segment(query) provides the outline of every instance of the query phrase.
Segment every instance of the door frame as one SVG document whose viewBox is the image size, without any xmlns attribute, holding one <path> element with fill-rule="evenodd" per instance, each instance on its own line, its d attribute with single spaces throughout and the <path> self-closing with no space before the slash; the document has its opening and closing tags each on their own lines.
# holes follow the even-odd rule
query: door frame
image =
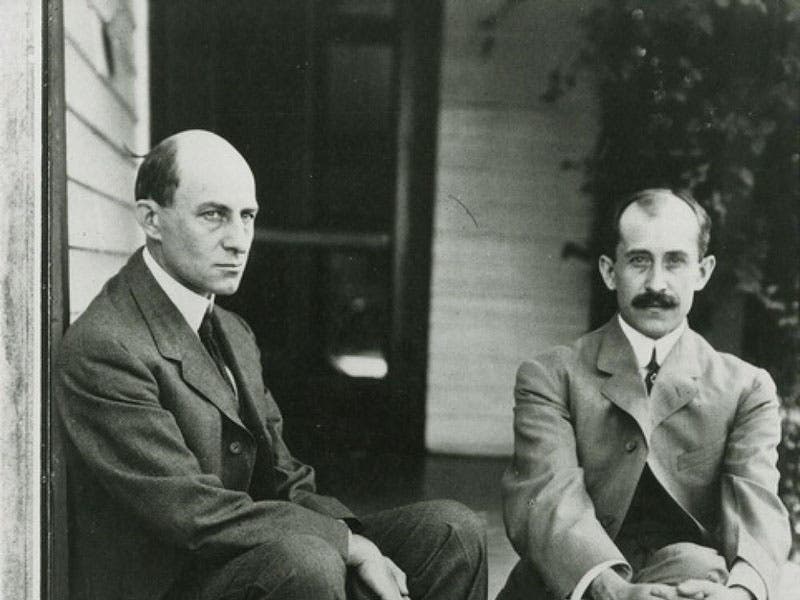
<svg viewBox="0 0 800 600">
<path fill-rule="evenodd" d="M 41 536 L 41 595 L 48 600 L 68 600 L 68 536 L 66 470 L 64 444 L 54 406 L 56 351 L 69 320 L 67 206 L 66 162 L 64 35 L 63 0 L 48 0 L 43 4 L 42 103 L 42 136 L 43 150 L 42 173 L 42 278 L 42 376 L 41 387 L 43 395 L 41 422 L 42 447 Z"/>
</svg>

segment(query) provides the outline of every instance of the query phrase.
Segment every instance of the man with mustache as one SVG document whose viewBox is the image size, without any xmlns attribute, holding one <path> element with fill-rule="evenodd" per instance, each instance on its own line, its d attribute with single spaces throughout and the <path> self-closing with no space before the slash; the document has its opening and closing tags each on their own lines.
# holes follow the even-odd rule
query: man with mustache
<svg viewBox="0 0 800 600">
<path fill-rule="evenodd" d="M 704 209 L 690 196 L 665 189 L 647 189 L 620 200 L 598 268 L 607 287 L 616 293 L 619 312 L 609 323 L 572 344 L 554 349 L 519 367 L 515 390 L 515 445 L 513 461 L 502 480 L 507 533 L 521 558 L 497 600 L 549 600 L 554 599 L 631 600 L 657 597 L 717 600 L 775 600 L 780 566 L 789 553 L 790 539 L 787 513 L 777 495 L 776 448 L 781 436 L 776 389 L 768 373 L 727 354 L 717 352 L 686 324 L 694 294 L 706 285 L 715 267 L 715 258 L 707 253 L 711 223 Z"/>
<path fill-rule="evenodd" d="M 401 599 L 484 600 L 487 583 L 483 522 L 466 507 L 451 501 L 424 502 L 357 517 L 337 500 L 316 492 L 313 469 L 293 457 L 283 440 L 281 412 L 263 382 L 259 352 L 252 331 L 240 317 L 215 305 L 215 297 L 236 292 L 253 242 L 257 204 L 254 176 L 245 160 L 230 143 L 209 131 L 183 131 L 159 143 L 145 158 L 137 173 L 135 211 L 146 240 L 66 333 L 60 353 L 58 405 L 66 433 L 70 503 L 70 599 L 79 600 L 289 600 Z"/>
</svg>

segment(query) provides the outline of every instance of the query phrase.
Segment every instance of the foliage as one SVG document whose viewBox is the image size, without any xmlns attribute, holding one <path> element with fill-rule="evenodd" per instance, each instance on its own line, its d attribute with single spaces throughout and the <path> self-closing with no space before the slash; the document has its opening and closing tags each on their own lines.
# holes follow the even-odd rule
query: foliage
<svg viewBox="0 0 800 600">
<path fill-rule="evenodd" d="M 800 57 L 800 0 L 604 0 L 596 3 L 584 21 L 587 43 L 579 59 L 565 71 L 554 69 L 544 101 L 554 101 L 572 84 L 577 70 L 589 70 L 595 78 L 599 97 L 600 131 L 596 146 L 586 164 L 586 191 L 593 197 L 597 215 L 596 245 L 613 199 L 636 188 L 662 186 L 689 188 L 714 219 L 713 249 L 719 264 L 714 286 L 700 298 L 692 323 L 701 328 L 722 296 L 742 291 L 748 295 L 746 345 L 749 359 L 766 366 L 777 380 L 784 403 L 784 440 L 781 448 L 782 496 L 795 521 L 796 542 L 800 542 L 800 324 L 798 320 L 800 289 Z M 595 321 L 603 319 L 612 309 L 607 294 L 596 294 Z"/>
</svg>

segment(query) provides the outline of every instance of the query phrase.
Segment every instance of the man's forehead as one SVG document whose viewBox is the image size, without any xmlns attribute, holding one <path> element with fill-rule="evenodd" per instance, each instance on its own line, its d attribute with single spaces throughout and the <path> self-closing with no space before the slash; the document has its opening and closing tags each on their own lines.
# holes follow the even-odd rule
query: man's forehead
<svg viewBox="0 0 800 600">
<path fill-rule="evenodd" d="M 691 207 L 681 199 L 670 194 L 663 194 L 644 204 L 633 203 L 621 213 L 619 227 L 619 239 L 621 248 L 626 252 L 655 249 L 666 252 L 697 252 L 697 243 L 700 233 L 700 226 L 697 217 Z"/>
<path fill-rule="evenodd" d="M 689 205 L 678 197 L 668 193 L 664 193 L 648 198 L 647 202 L 633 202 L 620 213 L 619 224 L 620 232 L 624 235 L 625 231 L 637 227 L 646 226 L 654 230 L 663 229 L 673 232 L 683 231 L 697 235 L 701 229 L 697 216 Z"/>
<path fill-rule="evenodd" d="M 176 195 L 186 194 L 194 196 L 222 196 L 230 198 L 237 198 L 239 202 L 248 202 L 255 203 L 255 184 L 253 174 L 244 159 L 237 155 L 217 156 L 213 154 L 192 151 L 184 153 L 179 153 L 176 157 L 176 166 L 179 182 Z"/>
</svg>

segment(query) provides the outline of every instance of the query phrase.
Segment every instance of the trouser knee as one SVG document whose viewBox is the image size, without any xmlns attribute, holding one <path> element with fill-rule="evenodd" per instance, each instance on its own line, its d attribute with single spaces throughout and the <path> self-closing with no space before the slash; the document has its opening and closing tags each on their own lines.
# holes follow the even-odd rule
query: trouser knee
<svg viewBox="0 0 800 600">
<path fill-rule="evenodd" d="M 446 525 L 459 535 L 464 544 L 477 548 L 483 548 L 485 544 L 485 521 L 473 511 L 461 503 L 450 500 L 436 500 L 428 503 L 440 522 Z"/>
<path fill-rule="evenodd" d="M 432 535 L 437 536 L 442 543 L 453 537 L 461 551 L 452 553 L 448 559 L 459 561 L 465 566 L 475 566 L 484 560 L 486 549 L 486 542 L 485 523 L 475 512 L 458 502 L 450 500 L 435 500 L 424 503 L 424 512 L 428 521 L 428 530 Z"/>
<path fill-rule="evenodd" d="M 346 571 L 344 560 L 338 552 L 328 543 L 318 537 L 302 535 L 292 538 L 291 547 L 291 555 L 286 558 L 302 579 L 320 590 L 333 590 L 344 586 Z"/>
<path fill-rule="evenodd" d="M 300 597 L 334 599 L 345 598 L 344 591 L 346 575 L 346 568 L 343 558 L 332 546 L 320 538 L 308 535 L 300 535 L 283 538 L 275 544 L 270 544 L 265 552 L 274 553 L 273 558 L 279 557 L 285 575 L 279 586 L 289 598 Z M 274 573 L 264 573 L 266 587 L 275 586 Z"/>
</svg>

